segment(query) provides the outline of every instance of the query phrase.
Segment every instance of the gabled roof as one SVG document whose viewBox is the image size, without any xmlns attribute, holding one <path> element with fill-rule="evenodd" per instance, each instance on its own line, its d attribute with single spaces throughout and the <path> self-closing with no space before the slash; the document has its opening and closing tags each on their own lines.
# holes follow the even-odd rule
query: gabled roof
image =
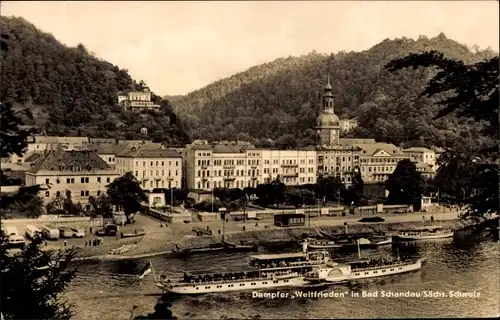
<svg viewBox="0 0 500 320">
<path fill-rule="evenodd" d="M 104 144 L 97 144 L 91 148 L 99 155 L 110 154 L 115 155 L 127 148 L 126 146 L 114 143 L 113 144 L 108 143 Z"/>
<path fill-rule="evenodd" d="M 392 156 L 399 155 L 404 155 L 404 154 L 399 148 L 392 144 L 384 143 L 364 143 L 362 144 L 356 144 L 361 150 L 362 148 L 362 155 L 368 156 L 372 156 L 381 150 L 385 151 L 386 152 Z"/>
<path fill-rule="evenodd" d="M 35 151 L 24 160 L 24 162 L 35 162 L 42 158 L 44 154 L 44 152 L 39 152 Z"/>
<path fill-rule="evenodd" d="M 424 147 L 409 147 L 411 148 L 404 149 L 403 152 L 419 152 L 434 153 L 434 151 Z"/>
<path fill-rule="evenodd" d="M 42 170 L 53 171 L 71 171 L 69 172 L 82 171 L 84 172 L 113 169 L 93 151 L 75 151 L 51 150 L 43 155 L 38 161 L 34 163 L 32 167 L 28 172 L 32 173 L 36 173 Z"/>
<path fill-rule="evenodd" d="M 177 151 L 168 149 L 160 149 L 138 148 L 134 148 L 130 149 L 126 149 L 116 154 L 117 157 L 132 158 L 182 158 L 180 154 Z"/>
</svg>

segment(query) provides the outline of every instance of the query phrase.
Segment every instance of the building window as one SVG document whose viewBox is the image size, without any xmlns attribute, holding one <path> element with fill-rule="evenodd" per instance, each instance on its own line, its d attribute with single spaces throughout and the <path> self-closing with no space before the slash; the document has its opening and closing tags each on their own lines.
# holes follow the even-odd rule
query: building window
<svg viewBox="0 0 500 320">
<path fill-rule="evenodd" d="M 75 183 L 75 179 L 73 178 L 71 178 L 71 183 Z"/>
<path fill-rule="evenodd" d="M 85 178 L 82 177 L 81 179 L 81 183 L 85 183 Z"/>
<path fill-rule="evenodd" d="M 81 196 L 84 196 L 85 195 L 85 191 L 83 189 L 81 192 Z"/>
<path fill-rule="evenodd" d="M 85 179 L 85 183 L 89 183 L 89 179 L 87 176 Z"/>
<path fill-rule="evenodd" d="M 50 196 L 50 192 L 48 191 L 45 192 L 45 197 L 49 197 Z"/>
<path fill-rule="evenodd" d="M 101 191 L 97 191 L 97 196 L 100 196 L 101 195 Z"/>
<path fill-rule="evenodd" d="M 51 179 L 45 179 L 46 184 L 49 184 L 50 180 Z"/>
<path fill-rule="evenodd" d="M 59 197 L 60 195 L 60 191 L 57 191 L 56 193 L 56 197 Z"/>
<path fill-rule="evenodd" d="M 97 182 L 100 183 L 101 181 L 101 177 L 97 177 Z"/>
<path fill-rule="evenodd" d="M 89 196 L 89 191 L 85 191 L 85 196 Z"/>
<path fill-rule="evenodd" d="M 107 181 L 108 184 L 110 182 L 110 178 L 108 176 Z"/>
</svg>

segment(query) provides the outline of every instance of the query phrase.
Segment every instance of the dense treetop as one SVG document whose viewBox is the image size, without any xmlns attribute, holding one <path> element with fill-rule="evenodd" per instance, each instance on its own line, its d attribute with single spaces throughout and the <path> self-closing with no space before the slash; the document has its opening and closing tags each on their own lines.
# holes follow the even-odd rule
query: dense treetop
<svg viewBox="0 0 500 320">
<path fill-rule="evenodd" d="M 81 134 L 96 137 L 110 137 L 135 139 L 148 138 L 140 134 L 140 128 L 148 128 L 149 138 L 170 143 L 183 143 L 187 138 L 168 101 L 159 101 L 160 97 L 153 94 L 154 99 L 162 106 L 160 116 L 156 116 L 152 113 L 145 113 L 139 116 L 125 112 L 117 105 L 117 94 L 139 89 L 145 84 L 135 82 L 125 70 L 95 57 L 81 44 L 74 48 L 70 48 L 60 43 L 50 34 L 42 32 L 24 19 L 16 17 L 0 17 L 0 30 L 9 37 L 8 45 L 10 49 L 1 55 L 2 83 L 0 90 L 0 100 L 14 102 L 16 107 L 26 106 L 33 111 L 35 121 L 30 124 L 39 126 L 43 132 L 50 134 L 73 135 Z"/>
<path fill-rule="evenodd" d="M 406 146 L 433 146 L 450 147 L 483 139 L 479 132 L 481 126 L 467 118 L 459 119 L 453 115 L 438 119 L 433 119 L 442 107 L 435 102 L 439 97 L 419 97 L 429 79 L 435 74 L 435 70 L 422 68 L 391 73 L 384 68 L 385 64 L 394 59 L 416 52 L 438 50 L 448 57 L 470 63 L 484 60 L 496 54 L 490 50 L 471 50 L 441 34 L 431 39 L 422 36 L 417 40 L 405 39 L 386 40 L 363 52 L 342 52 L 326 55 L 313 52 L 306 56 L 283 58 L 256 67 L 222 80 L 182 97 L 176 97 L 172 101 L 175 111 L 187 122 L 192 138 L 222 139 L 233 138 L 276 139 L 280 142 L 291 140 L 303 145 L 311 144 L 315 138 L 314 126 L 316 118 L 321 109 L 321 97 L 327 74 L 331 75 L 336 112 L 342 118 L 356 117 L 361 127 L 349 136 L 362 137 L 372 137 L 378 140 Z"/>
</svg>

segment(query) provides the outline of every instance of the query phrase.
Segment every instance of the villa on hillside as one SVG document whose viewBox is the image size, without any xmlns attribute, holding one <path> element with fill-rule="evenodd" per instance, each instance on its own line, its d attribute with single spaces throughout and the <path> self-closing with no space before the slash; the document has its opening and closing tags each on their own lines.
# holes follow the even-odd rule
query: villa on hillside
<svg viewBox="0 0 500 320">
<path fill-rule="evenodd" d="M 127 110 L 134 112 L 139 112 L 147 110 L 151 110 L 160 111 L 160 105 L 154 103 L 151 99 L 151 93 L 149 88 L 144 88 L 143 91 L 136 91 L 128 92 L 127 95 L 118 95 L 118 104 L 123 107 Z"/>
</svg>

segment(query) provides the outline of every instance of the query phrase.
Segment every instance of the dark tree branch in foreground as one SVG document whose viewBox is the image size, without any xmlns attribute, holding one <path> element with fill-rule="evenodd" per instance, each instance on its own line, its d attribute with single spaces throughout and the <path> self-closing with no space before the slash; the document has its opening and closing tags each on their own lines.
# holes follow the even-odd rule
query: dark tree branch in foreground
<svg viewBox="0 0 500 320">
<path fill-rule="evenodd" d="M 386 67 L 390 72 L 405 68 L 436 67 L 439 72 L 428 82 L 427 86 L 420 96 L 432 97 L 438 94 L 448 93 L 447 97 L 440 100 L 439 104 L 444 107 L 434 118 L 441 118 L 453 112 L 463 118 L 471 118 L 484 124 L 483 133 L 491 139 L 492 144 L 465 147 L 460 150 L 449 150 L 442 157 L 436 179 L 445 192 L 455 203 L 468 204 L 469 206 L 463 217 L 476 218 L 486 218 L 499 211 L 499 191 L 498 150 L 499 120 L 498 110 L 499 102 L 499 60 L 498 56 L 488 60 L 469 65 L 462 62 L 446 58 L 442 53 L 433 51 L 417 54 L 411 54 L 401 59 L 391 61 Z"/>
</svg>

